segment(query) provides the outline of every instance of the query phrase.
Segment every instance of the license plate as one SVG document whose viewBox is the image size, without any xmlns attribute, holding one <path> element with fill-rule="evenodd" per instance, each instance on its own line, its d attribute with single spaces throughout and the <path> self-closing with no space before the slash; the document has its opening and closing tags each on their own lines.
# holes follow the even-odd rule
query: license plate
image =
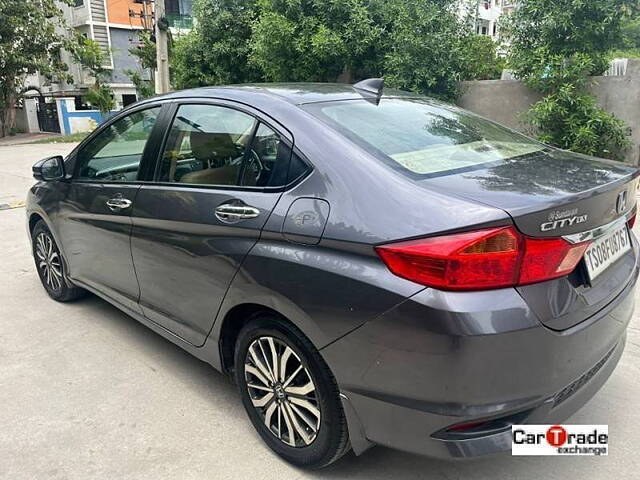
<svg viewBox="0 0 640 480">
<path fill-rule="evenodd" d="M 588 248 L 585 253 L 585 261 L 590 280 L 593 280 L 617 260 L 623 256 L 631 247 L 626 223 L 614 227 L 604 235 L 594 241 Z"/>
</svg>

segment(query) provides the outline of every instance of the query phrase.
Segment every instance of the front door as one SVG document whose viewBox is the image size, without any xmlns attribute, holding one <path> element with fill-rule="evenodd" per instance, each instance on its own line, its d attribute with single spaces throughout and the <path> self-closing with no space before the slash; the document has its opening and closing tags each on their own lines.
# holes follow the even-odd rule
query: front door
<svg viewBox="0 0 640 480">
<path fill-rule="evenodd" d="M 157 106 L 135 112 L 120 118 L 101 131 L 76 153 L 73 178 L 67 185 L 65 200 L 60 203 L 60 221 L 58 226 L 71 279 L 92 288 L 135 311 L 139 311 L 138 305 L 139 289 L 131 258 L 130 239 L 132 225 L 130 215 L 139 189 L 138 174 L 147 144 L 161 107 Z"/>
<path fill-rule="evenodd" d="M 194 345 L 200 346 L 204 343 L 227 289 L 245 256 L 257 241 L 263 226 L 281 195 L 280 188 L 286 180 L 290 151 L 288 143 L 272 129 L 248 113 L 221 105 L 183 104 L 177 109 L 157 171 L 155 183 L 142 186 L 138 193 L 133 208 L 132 254 L 141 291 L 140 304 L 146 317 Z"/>
</svg>

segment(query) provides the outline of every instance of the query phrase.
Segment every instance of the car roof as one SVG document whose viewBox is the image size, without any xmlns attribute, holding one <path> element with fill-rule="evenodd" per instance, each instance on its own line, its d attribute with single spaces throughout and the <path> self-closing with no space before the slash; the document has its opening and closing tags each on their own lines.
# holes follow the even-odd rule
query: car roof
<svg viewBox="0 0 640 480">
<path fill-rule="evenodd" d="M 296 105 L 311 103 L 343 100 L 369 98 L 371 97 L 354 88 L 353 85 L 336 83 L 255 83 L 253 84 L 244 84 L 221 86 L 202 87 L 174 92 L 165 95 L 154 97 L 148 100 L 156 100 L 174 98 L 191 98 L 195 97 L 204 98 L 219 98 L 242 101 L 243 99 L 254 98 L 259 94 L 270 97 L 274 100 L 280 100 Z M 400 90 L 385 88 L 382 97 L 416 97 L 420 95 Z"/>
</svg>

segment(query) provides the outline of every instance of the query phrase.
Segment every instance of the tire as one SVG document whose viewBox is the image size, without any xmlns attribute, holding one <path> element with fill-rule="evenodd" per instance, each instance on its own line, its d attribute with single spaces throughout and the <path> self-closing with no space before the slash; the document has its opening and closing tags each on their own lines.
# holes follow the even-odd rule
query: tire
<svg viewBox="0 0 640 480">
<path fill-rule="evenodd" d="M 74 286 L 68 279 L 65 270 L 65 263 L 58 247 L 49 229 L 43 220 L 39 220 L 34 227 L 32 233 L 32 250 L 37 272 L 43 286 L 50 297 L 59 302 L 67 302 L 75 300 L 85 295 L 87 290 Z"/>
<path fill-rule="evenodd" d="M 295 327 L 281 320 L 275 315 L 261 314 L 252 319 L 240 332 L 235 347 L 235 377 L 244 406 L 252 423 L 264 441 L 275 453 L 296 466 L 314 469 L 322 468 L 336 461 L 349 450 L 348 432 L 336 382 L 327 365 L 310 341 Z M 264 362 L 264 358 L 271 358 L 268 367 Z M 274 351 L 278 360 L 274 362 Z M 315 409 L 319 415 L 312 413 Z"/>
</svg>

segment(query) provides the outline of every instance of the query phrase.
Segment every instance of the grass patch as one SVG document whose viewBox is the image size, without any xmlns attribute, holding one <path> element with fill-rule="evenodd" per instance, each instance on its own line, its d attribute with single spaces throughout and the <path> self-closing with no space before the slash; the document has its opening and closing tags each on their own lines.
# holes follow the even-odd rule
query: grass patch
<svg viewBox="0 0 640 480">
<path fill-rule="evenodd" d="M 29 143 L 38 144 L 63 143 L 77 143 L 83 140 L 90 132 L 80 132 L 72 134 L 61 136 L 57 136 L 41 139 Z"/>
</svg>

